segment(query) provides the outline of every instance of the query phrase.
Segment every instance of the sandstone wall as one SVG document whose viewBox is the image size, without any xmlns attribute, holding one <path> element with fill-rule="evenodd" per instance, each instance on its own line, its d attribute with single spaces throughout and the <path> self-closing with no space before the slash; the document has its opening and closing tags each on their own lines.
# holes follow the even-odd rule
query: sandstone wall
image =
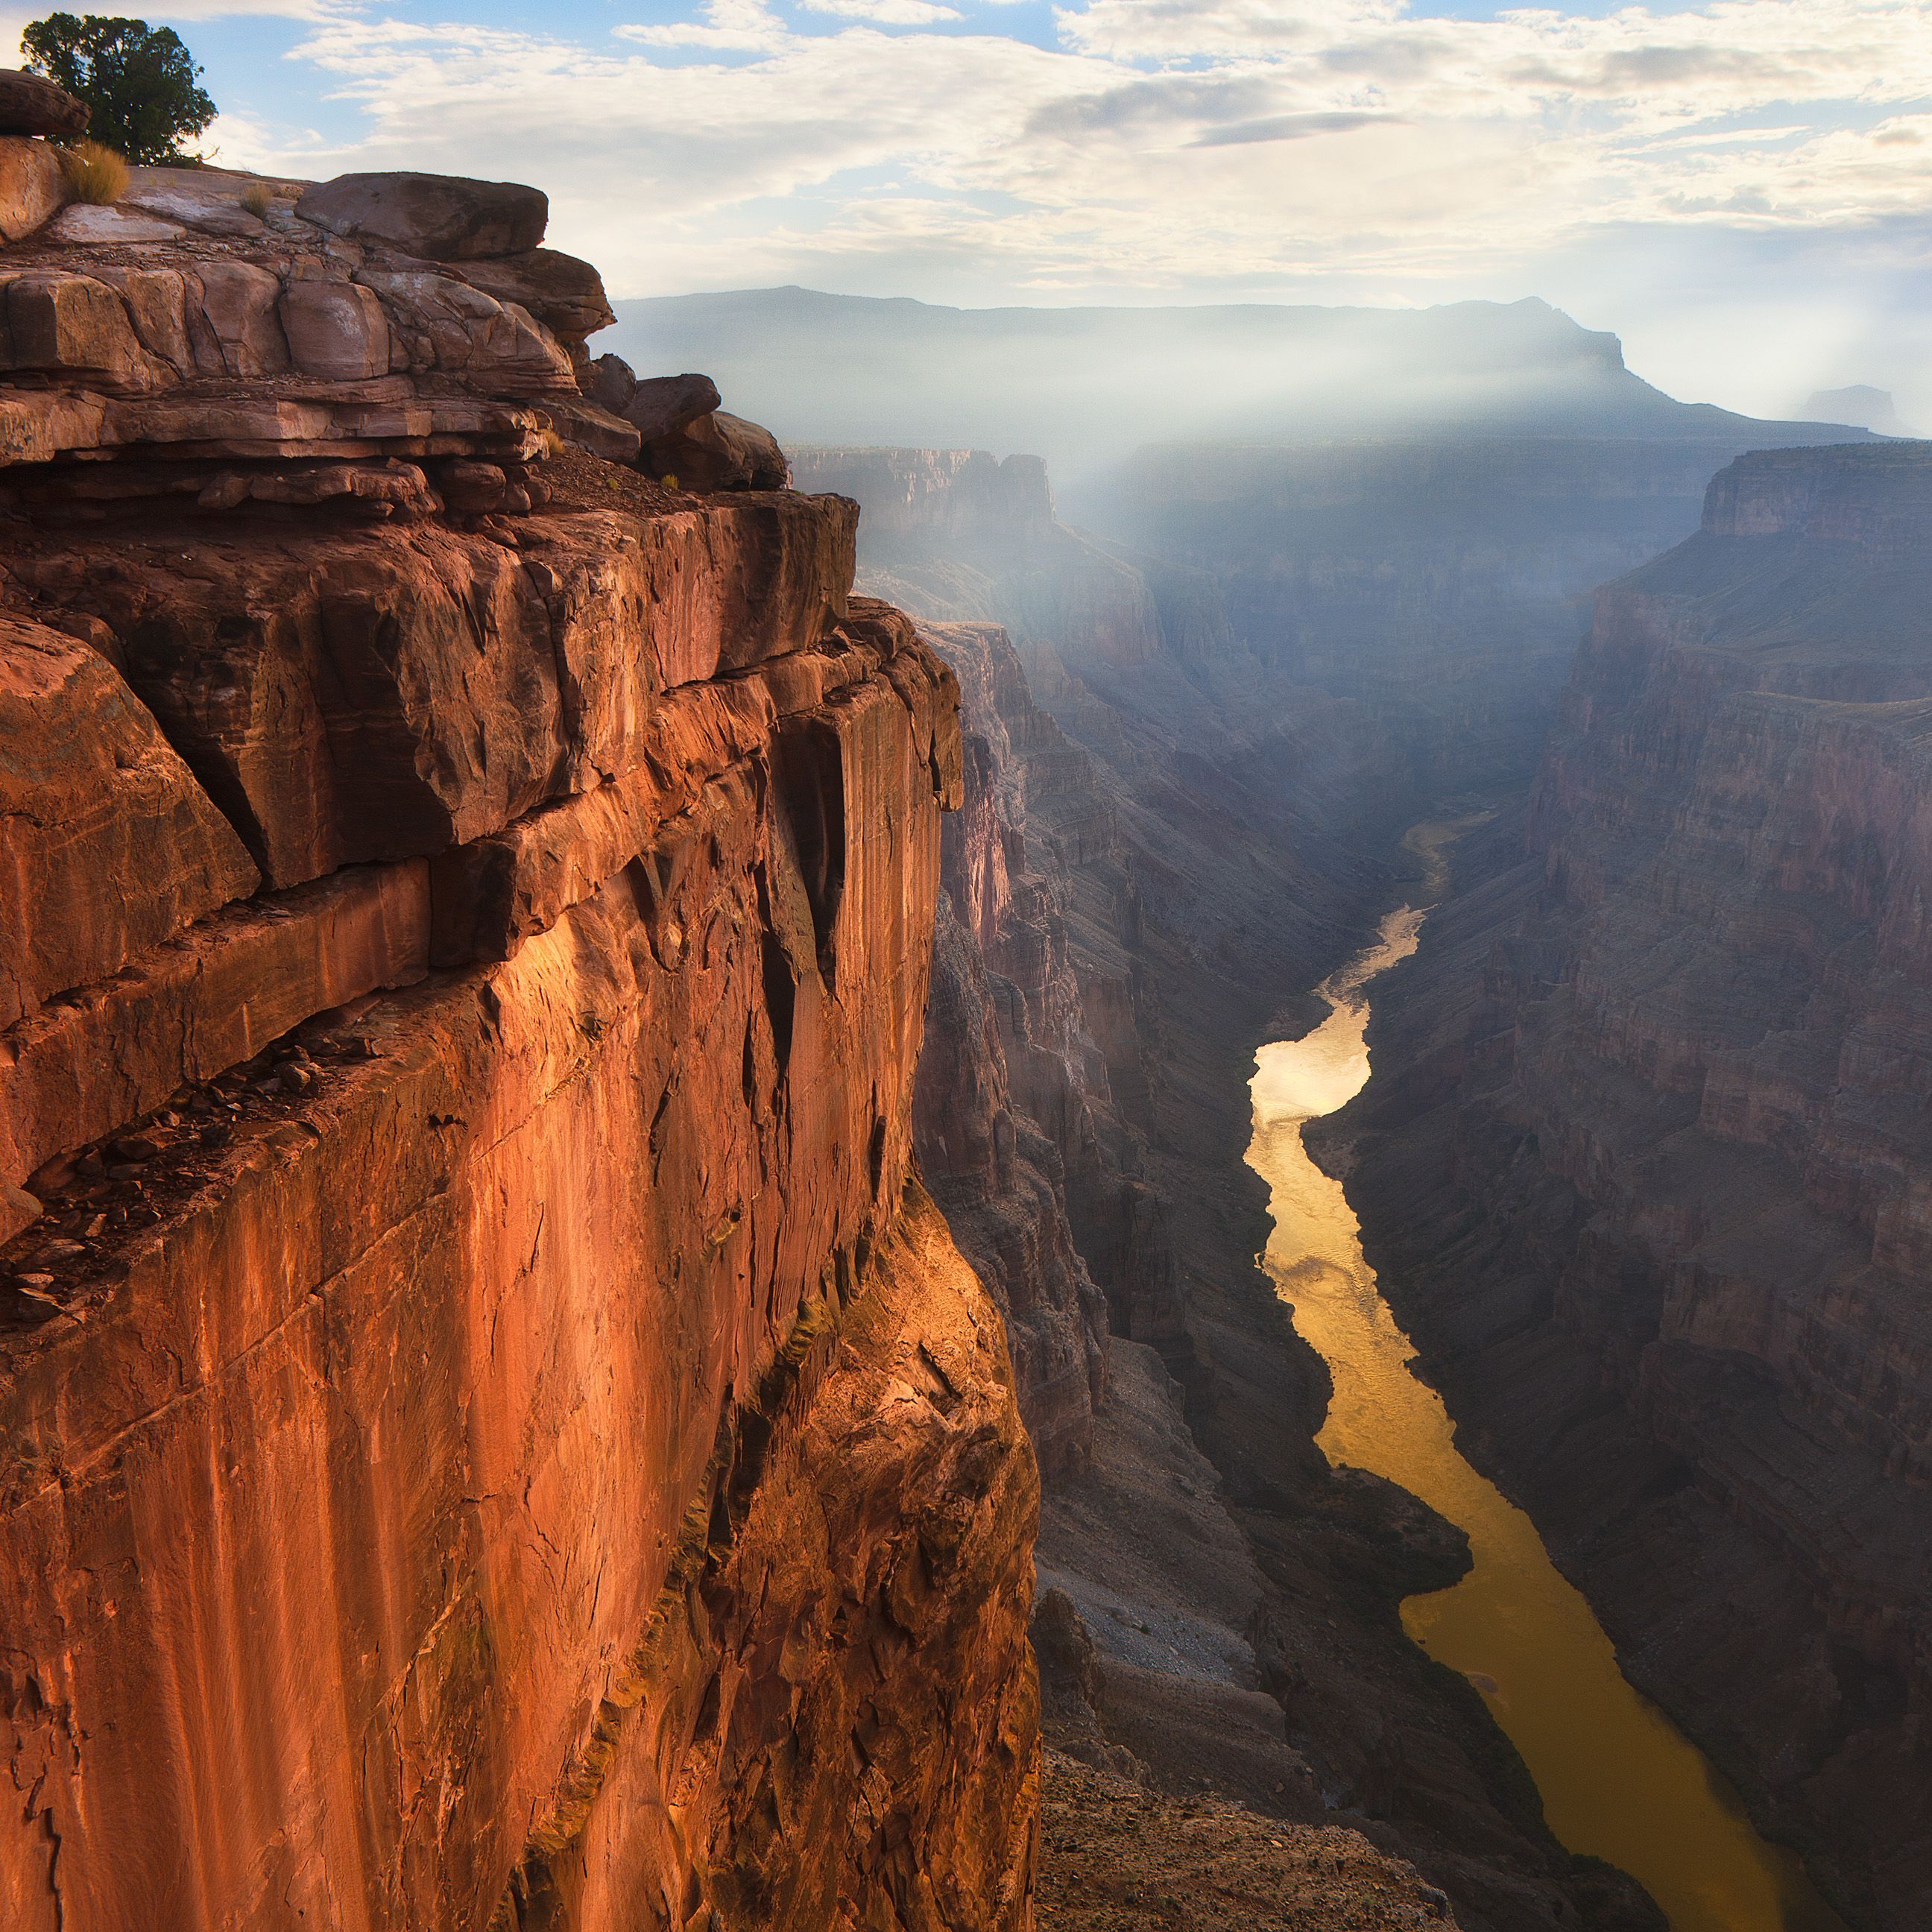
<svg viewBox="0 0 1932 1932">
<path fill-rule="evenodd" d="M 1932 1609 L 1924 1568 L 1932 1380 L 1922 1317 L 1932 992 L 1924 910 L 1932 884 L 1932 652 L 1923 556 L 1932 526 L 1932 461 L 1919 447 L 1777 452 L 1739 460 L 1714 482 L 1700 534 L 1601 594 L 1515 854 L 1498 838 L 1469 868 L 1483 882 L 1433 921 L 1372 1036 L 1384 1075 L 1342 1130 L 1360 1140 L 1351 1180 L 1378 1266 L 1461 1417 L 1586 1582 L 1633 1669 L 1738 1777 L 1768 1824 L 1799 1839 L 1857 1924 L 1906 1928 L 1932 1909 L 1924 1714 L 1932 1690 Z"/>
<path fill-rule="evenodd" d="M 1030 1923 L 1036 1728 L 1027 1620 L 1036 1483 L 998 1314 L 914 1178 L 912 1127 L 945 810 L 962 795 L 956 682 L 896 610 L 850 596 L 853 506 L 786 492 L 704 497 L 659 488 L 512 421 L 520 482 L 458 409 L 518 410 L 474 365 L 403 425 L 423 446 L 377 451 L 397 494 L 340 488 L 342 454 L 250 427 L 290 422 L 267 362 L 239 395 L 184 377 L 214 446 L 154 443 L 124 461 L 4 470 L 8 540 L 0 606 L 0 1731 L 18 1801 L 0 1832 L 0 1922 L 24 1928 L 858 1926 L 1024 1928 Z M 149 259 L 206 288 L 260 250 L 332 250 L 283 208 L 229 261 L 200 229 Z M 0 408 L 62 422 L 100 402 L 101 362 L 20 375 Z M 573 421 L 569 346 L 521 307 L 563 421 Z M 323 286 L 402 298 L 344 272 Z M 116 286 L 69 253 L 61 275 Z"/>
</svg>

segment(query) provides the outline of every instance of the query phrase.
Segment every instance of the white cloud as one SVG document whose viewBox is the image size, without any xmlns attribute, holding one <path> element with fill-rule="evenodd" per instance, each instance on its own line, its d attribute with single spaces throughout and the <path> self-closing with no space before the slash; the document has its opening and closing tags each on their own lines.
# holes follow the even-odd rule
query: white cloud
<svg viewBox="0 0 1932 1932">
<path fill-rule="evenodd" d="M 889 26 L 928 26 L 962 18 L 957 9 L 931 0 L 801 0 L 801 4 L 814 11 Z"/>
<path fill-rule="evenodd" d="M 248 130 L 252 158 L 321 168 L 404 164 L 528 176 L 551 193 L 556 238 L 600 262 L 619 294 L 788 280 L 982 300 L 1227 295 L 1403 300 L 1546 292 L 1543 264 L 1574 261 L 1593 237 L 1731 232 L 1820 236 L 1927 216 L 1932 42 L 1924 0 L 1720 0 L 1685 11 L 1629 7 L 1601 18 L 1530 8 L 1486 20 L 1412 17 L 1396 0 L 1092 0 L 1058 11 L 1056 47 L 1006 38 L 988 8 L 968 33 L 943 0 L 709 0 L 682 22 L 621 26 L 599 43 L 457 24 L 428 27 L 343 14 L 322 21 L 300 51 L 364 117 L 366 136 L 326 156 Z M 1614 327 L 1625 320 L 1610 304 L 1591 318 Z"/>
</svg>

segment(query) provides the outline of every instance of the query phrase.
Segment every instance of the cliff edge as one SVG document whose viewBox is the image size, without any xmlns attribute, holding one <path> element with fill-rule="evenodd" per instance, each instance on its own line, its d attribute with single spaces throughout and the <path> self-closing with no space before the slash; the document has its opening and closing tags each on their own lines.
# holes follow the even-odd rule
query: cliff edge
<svg viewBox="0 0 1932 1932">
<path fill-rule="evenodd" d="M 140 171 L 127 206 L 56 215 L 0 252 L 0 1702 L 15 1803 L 0 1828 L 0 1920 L 25 1932 L 168 1928 L 1028 1927 L 1037 1785 L 1035 1677 L 1026 1639 L 1036 1486 L 998 1315 L 918 1184 L 910 1153 L 944 809 L 961 795 L 956 683 L 896 610 L 850 596 L 854 506 L 776 488 L 677 489 L 640 472 L 638 424 L 586 398 L 584 338 L 608 313 L 593 269 L 541 248 L 542 196 L 503 184 L 372 176 L 314 186 Z M 752 426 L 703 417 L 722 476 L 770 470 Z"/>
</svg>

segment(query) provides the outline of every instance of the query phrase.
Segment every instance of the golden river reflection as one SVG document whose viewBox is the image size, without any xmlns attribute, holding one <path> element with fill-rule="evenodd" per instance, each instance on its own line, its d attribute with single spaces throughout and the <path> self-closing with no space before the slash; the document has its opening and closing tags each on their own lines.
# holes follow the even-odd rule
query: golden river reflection
<svg viewBox="0 0 1932 1932">
<path fill-rule="evenodd" d="M 1412 1638 L 1474 1683 L 1535 1777 L 1551 1828 L 1568 1848 L 1605 1858 L 1638 1877 L 1669 1916 L 1674 1932 L 1844 1932 L 1791 1854 L 1760 1838 L 1728 1785 L 1660 1712 L 1628 1684 L 1587 1601 L 1556 1570 L 1530 1520 L 1461 1457 L 1441 1397 L 1408 1370 L 1414 1351 L 1379 1293 L 1341 1186 L 1317 1168 L 1302 1146 L 1302 1124 L 1343 1106 L 1368 1079 L 1366 986 L 1414 949 L 1424 913 L 1405 908 L 1384 920 L 1378 942 L 1319 989 L 1334 1010 L 1305 1039 L 1264 1046 L 1252 1084 L 1255 1126 L 1247 1160 L 1270 1186 L 1274 1231 L 1264 1259 L 1300 1331 L 1329 1364 L 1335 1393 L 1318 1444 L 1331 1461 L 1369 1468 L 1419 1496 L 1469 1534 L 1474 1567 L 1453 1588 L 1406 1600 L 1402 1616 Z M 1431 826 L 1411 834 L 1410 845 L 1428 861 L 1432 896 L 1452 828 Z"/>
</svg>

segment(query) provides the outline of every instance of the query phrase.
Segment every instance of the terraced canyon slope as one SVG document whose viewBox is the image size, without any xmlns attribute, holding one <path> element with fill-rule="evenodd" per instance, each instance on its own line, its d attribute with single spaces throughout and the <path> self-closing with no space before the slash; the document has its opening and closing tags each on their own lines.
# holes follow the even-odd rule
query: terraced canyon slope
<svg viewBox="0 0 1932 1932">
<path fill-rule="evenodd" d="M 1932 448 L 1911 445 L 1771 452 L 1741 458 L 1712 483 L 1697 535 L 1603 592 L 1526 816 L 1493 829 L 1467 856 L 1465 890 L 1431 922 L 1417 960 L 1394 974 L 1370 1038 L 1382 1073 L 1330 1142 L 1384 1284 L 1463 1426 L 1463 1442 L 1528 1508 L 1618 1641 L 1628 1666 L 1733 1774 L 1763 1822 L 1796 1842 L 1855 1924 L 1905 1932 L 1932 1915 L 1932 1766 L 1923 1732 L 1932 1666 L 1926 1486 L 1932 1394 L 1924 1295 L 1932 1009 L 1929 1004 L 1927 716 L 1932 702 Z"/>
<path fill-rule="evenodd" d="M 917 1181 L 910 1150 L 944 810 L 961 798 L 956 681 L 896 610 L 850 596 L 854 506 L 785 490 L 676 491 L 629 467 L 640 432 L 582 396 L 583 337 L 604 312 L 594 270 L 542 250 L 535 191 L 410 177 L 406 194 L 279 183 L 259 218 L 236 177 L 139 175 L 128 206 L 46 224 L 0 253 L 6 317 L 0 639 L 0 1726 L 14 1798 L 0 1825 L 0 1922 L 26 1932 L 200 1928 L 1026 1927 L 1031 1922 L 1037 1779 L 1035 1674 L 1027 1641 L 1036 1484 L 998 1313 Z"/>
</svg>

